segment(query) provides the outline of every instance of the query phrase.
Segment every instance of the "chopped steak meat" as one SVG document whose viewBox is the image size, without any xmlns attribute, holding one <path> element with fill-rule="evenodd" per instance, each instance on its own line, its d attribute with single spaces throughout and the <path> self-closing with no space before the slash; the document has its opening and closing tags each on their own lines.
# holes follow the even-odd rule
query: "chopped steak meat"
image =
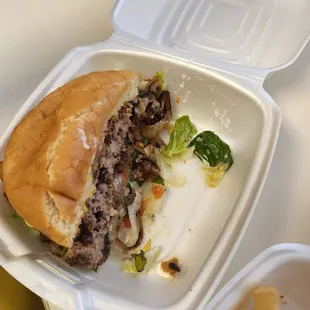
<svg viewBox="0 0 310 310">
<path fill-rule="evenodd" d="M 159 168 L 155 162 L 150 158 L 141 154 L 139 154 L 137 158 L 135 160 L 134 165 L 133 176 L 134 180 L 141 181 L 150 181 L 159 176 Z"/>
<path fill-rule="evenodd" d="M 108 259 L 111 245 L 115 240 L 122 219 L 128 212 L 127 208 L 132 204 L 136 196 L 135 190 L 128 186 L 128 181 L 142 181 L 151 180 L 158 176 L 160 171 L 155 161 L 136 149 L 135 144 L 145 139 L 141 133 L 146 125 L 153 125 L 164 118 L 167 119 L 165 106 L 161 100 L 157 101 L 155 91 L 158 91 L 157 83 L 153 82 L 152 89 L 147 92 L 140 98 L 127 103 L 119 110 L 118 114 L 110 118 L 103 136 L 104 141 L 102 149 L 96 154 L 92 169 L 96 187 L 94 194 L 86 202 L 87 211 L 84 215 L 79 228 L 79 232 L 75 239 L 72 247 L 63 252 L 62 247 L 51 241 L 49 245 L 52 253 L 63 256 L 70 265 L 95 269 Z M 169 120 L 171 115 L 167 112 Z M 48 241 L 44 237 L 42 241 Z M 159 136 L 158 141 L 162 142 Z"/>
</svg>

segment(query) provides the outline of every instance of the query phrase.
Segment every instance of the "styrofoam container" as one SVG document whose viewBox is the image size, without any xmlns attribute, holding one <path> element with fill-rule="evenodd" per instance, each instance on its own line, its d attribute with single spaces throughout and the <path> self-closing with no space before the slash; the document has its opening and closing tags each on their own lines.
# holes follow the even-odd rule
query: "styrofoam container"
<svg viewBox="0 0 310 310">
<path fill-rule="evenodd" d="M 271 286 L 276 287 L 281 297 L 279 301 L 281 310 L 306 310 L 310 308 L 310 297 L 309 293 L 310 281 L 310 246 L 295 244 L 279 244 L 266 250 L 253 260 L 231 280 L 218 292 L 204 310 L 232 310 L 240 301 L 245 294 L 254 287 L 261 286 Z"/>
<path fill-rule="evenodd" d="M 262 1 L 222 0 L 202 1 L 130 0 L 117 2 L 112 16 L 115 32 L 108 41 L 90 46 L 74 49 L 57 65 L 32 94 L 15 117 L 0 141 L 0 159 L 11 132 L 25 114 L 47 94 L 74 77 L 96 70 L 119 69 L 134 70 L 151 77 L 158 70 L 166 71 L 168 86 L 174 100 L 178 95 L 183 99 L 182 103 L 174 106 L 174 116 L 188 114 L 197 127 L 199 131 L 208 129 L 214 131 L 230 145 L 233 153 L 234 164 L 216 189 L 206 188 L 198 160 L 193 159 L 175 168 L 187 178 L 187 184 L 181 189 L 170 189 L 165 196 L 163 205 L 153 230 L 153 243 L 163 247 L 161 259 L 171 255 L 178 256 L 183 271 L 172 282 L 152 273 L 139 277 L 131 277 L 120 270 L 119 262 L 112 258 L 95 273 L 73 269 L 47 254 L 47 250 L 21 221 L 12 220 L 9 216 L 11 212 L 4 198 L 0 197 L 0 264 L 22 283 L 46 300 L 65 309 L 202 309 L 210 299 L 229 264 L 253 212 L 268 171 L 276 144 L 281 118 L 279 109 L 263 88 L 263 82 L 267 75 L 286 66 L 297 57 L 308 40 L 310 31 L 310 2 L 299 0 L 299 7 L 291 1 Z M 303 27 L 296 27 L 298 22 L 303 22 Z"/>
</svg>

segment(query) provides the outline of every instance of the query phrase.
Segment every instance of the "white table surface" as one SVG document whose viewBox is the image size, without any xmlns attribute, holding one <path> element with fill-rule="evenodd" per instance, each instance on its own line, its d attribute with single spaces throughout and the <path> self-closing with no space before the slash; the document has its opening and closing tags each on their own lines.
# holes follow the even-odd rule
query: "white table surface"
<svg viewBox="0 0 310 310">
<path fill-rule="evenodd" d="M 266 89 L 281 108 L 283 115 L 283 120 L 278 144 L 272 166 L 264 189 L 244 238 L 228 270 L 225 275 L 221 285 L 227 281 L 239 270 L 265 248 L 278 243 L 287 242 L 310 243 L 310 104 L 310 43 L 295 63 L 289 67 L 273 75 L 265 84 Z M 16 112 L 38 84 L 67 51 L 76 46 L 105 40 L 112 32 L 109 15 L 114 0 L 55 0 L 51 1 L 43 0 L 14 0 L 8 1 L 0 0 L 0 134 L 3 132 Z M 56 310 L 52 305 L 51 309 Z"/>
</svg>

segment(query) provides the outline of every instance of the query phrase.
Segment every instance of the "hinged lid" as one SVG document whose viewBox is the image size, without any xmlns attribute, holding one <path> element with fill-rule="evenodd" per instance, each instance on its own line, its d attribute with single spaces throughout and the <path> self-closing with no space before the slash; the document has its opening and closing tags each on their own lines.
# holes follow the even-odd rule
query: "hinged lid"
<svg viewBox="0 0 310 310">
<path fill-rule="evenodd" d="M 173 0 L 119 0 L 115 7 L 112 18 L 115 29 L 116 35 L 125 38 L 130 38 L 138 42 L 153 43 L 155 48 L 160 45 L 169 49 L 184 51 L 192 59 L 211 59 L 226 63 L 235 64 L 246 67 L 271 71 L 287 66 L 296 59 L 309 39 L 310 29 L 310 0 L 304 0 Z"/>
</svg>

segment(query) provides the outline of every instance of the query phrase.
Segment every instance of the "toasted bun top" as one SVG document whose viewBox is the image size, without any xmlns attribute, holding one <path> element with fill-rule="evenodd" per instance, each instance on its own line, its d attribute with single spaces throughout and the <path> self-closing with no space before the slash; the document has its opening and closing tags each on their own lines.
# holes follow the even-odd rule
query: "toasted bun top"
<svg viewBox="0 0 310 310">
<path fill-rule="evenodd" d="M 103 141 L 102 133 L 107 121 L 119 108 L 123 103 L 137 96 L 140 77 L 137 73 L 125 71 L 106 71 L 90 73 L 73 80 L 49 94 L 33 109 L 26 115 L 14 130 L 7 145 L 4 156 L 3 169 L 4 188 L 10 202 L 19 215 L 29 224 L 60 245 L 71 247 L 83 215 L 82 203 L 87 197 L 87 184 L 91 183 L 90 172 L 93 159 L 96 152 L 100 147 Z"/>
</svg>

